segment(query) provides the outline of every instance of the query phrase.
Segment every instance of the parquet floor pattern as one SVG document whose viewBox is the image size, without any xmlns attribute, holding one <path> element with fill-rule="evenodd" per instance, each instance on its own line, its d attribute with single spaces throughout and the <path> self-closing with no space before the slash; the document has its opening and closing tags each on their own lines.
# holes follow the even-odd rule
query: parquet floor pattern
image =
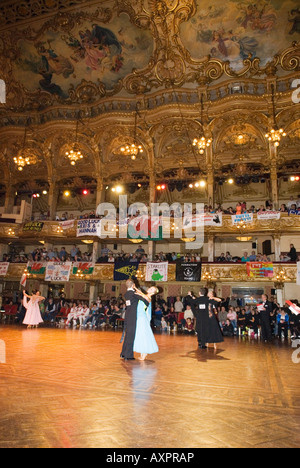
<svg viewBox="0 0 300 468">
<path fill-rule="evenodd" d="M 121 332 L 106 331 L 68 330 L 45 328 L 29 330 L 19 327 L 1 325 L 0 338 L 6 344 L 6 363 L 0 364 L 0 448 L 76 448 L 184 448 L 243 447 L 247 448 L 300 447 L 300 365 L 292 362 L 292 347 L 281 343 L 271 345 L 228 338 L 215 353 L 214 349 L 198 350 L 195 337 L 176 335 L 156 335 L 160 351 L 143 363 L 139 361 L 124 362 L 119 358 Z"/>
</svg>

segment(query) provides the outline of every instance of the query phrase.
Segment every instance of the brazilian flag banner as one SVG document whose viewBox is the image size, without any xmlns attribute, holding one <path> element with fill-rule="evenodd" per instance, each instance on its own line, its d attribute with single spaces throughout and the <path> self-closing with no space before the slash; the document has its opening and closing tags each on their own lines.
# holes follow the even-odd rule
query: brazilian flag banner
<svg viewBox="0 0 300 468">
<path fill-rule="evenodd" d="M 139 269 L 139 266 L 140 262 L 136 261 L 137 262 L 123 261 L 116 261 L 114 265 L 114 281 L 122 281 L 130 279 L 136 279 L 137 273 Z"/>
</svg>

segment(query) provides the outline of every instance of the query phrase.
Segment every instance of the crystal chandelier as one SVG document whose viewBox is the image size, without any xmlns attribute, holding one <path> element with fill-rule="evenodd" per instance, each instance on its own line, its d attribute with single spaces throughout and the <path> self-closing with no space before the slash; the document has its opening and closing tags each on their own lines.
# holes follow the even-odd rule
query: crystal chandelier
<svg viewBox="0 0 300 468">
<path fill-rule="evenodd" d="M 78 140 L 78 130 L 79 120 L 78 118 L 76 125 L 75 142 L 71 148 L 65 152 L 66 157 L 69 159 L 71 165 L 74 166 L 75 166 L 78 161 L 82 160 L 84 156 L 82 154 L 79 148 L 79 146 L 77 142 Z"/>
<path fill-rule="evenodd" d="M 143 153 L 143 147 L 140 145 L 138 145 L 135 143 L 131 144 L 126 144 L 126 145 L 121 147 L 120 150 L 125 156 L 130 156 L 132 160 L 136 160 L 137 157 L 139 153 Z"/>
<path fill-rule="evenodd" d="M 132 144 L 128 143 L 124 144 L 120 149 L 121 153 L 125 156 L 129 156 L 132 160 L 136 160 L 137 156 L 142 153 L 143 153 L 143 147 L 137 143 L 137 118 L 139 114 L 138 109 L 138 107 L 139 103 L 136 103 L 135 121 L 134 124 L 134 141 Z"/>
<path fill-rule="evenodd" d="M 265 136 L 269 141 L 269 142 L 274 144 L 277 148 L 280 144 L 281 139 L 286 136 L 284 129 L 278 127 L 276 120 L 275 99 L 275 89 L 273 84 L 271 85 L 272 95 L 272 101 L 273 121 L 273 127 Z"/>
<path fill-rule="evenodd" d="M 20 154 L 16 157 L 14 157 L 14 162 L 16 165 L 19 172 L 23 171 L 24 167 L 30 165 L 30 159 L 29 157 L 25 157 L 25 158 Z"/>
<path fill-rule="evenodd" d="M 30 149 L 26 148 L 27 128 L 25 127 L 23 142 L 22 147 L 18 152 L 17 156 L 16 156 L 12 159 L 17 167 L 18 171 L 22 172 L 24 168 L 32 164 L 36 164 L 37 161 L 35 156 L 32 154 Z"/>
<path fill-rule="evenodd" d="M 212 139 L 208 139 L 204 136 L 202 136 L 202 137 L 198 139 L 196 137 L 193 141 L 193 146 L 195 146 L 197 147 L 200 154 L 204 154 L 206 148 L 210 147 L 211 143 L 212 143 Z M 203 125 L 203 94 L 201 94 L 201 125 Z"/>
<path fill-rule="evenodd" d="M 76 143 L 73 148 L 73 149 L 66 151 L 66 153 L 65 153 L 69 160 L 71 165 L 74 166 L 75 166 L 78 161 L 84 158 L 80 150 L 78 149 L 77 148 Z"/>
<path fill-rule="evenodd" d="M 204 154 L 206 148 L 210 146 L 212 142 L 212 140 L 210 139 L 206 139 L 204 136 L 199 139 L 196 139 L 196 137 L 193 141 L 193 146 L 197 146 L 198 150 L 200 154 Z"/>
</svg>

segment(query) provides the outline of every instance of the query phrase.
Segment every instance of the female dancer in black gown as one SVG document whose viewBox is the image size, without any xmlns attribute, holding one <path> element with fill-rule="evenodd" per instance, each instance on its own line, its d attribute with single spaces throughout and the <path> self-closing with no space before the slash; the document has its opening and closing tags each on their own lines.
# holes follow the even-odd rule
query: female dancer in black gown
<svg viewBox="0 0 300 468">
<path fill-rule="evenodd" d="M 218 320 L 215 314 L 214 310 L 218 302 L 221 302 L 221 299 L 219 298 L 214 297 L 213 292 L 209 290 L 208 294 L 209 302 L 209 316 L 208 335 L 208 339 L 207 344 L 212 343 L 214 344 L 214 348 L 217 349 L 217 343 L 225 342 L 224 341 L 224 340 L 221 329 L 220 328 Z"/>
</svg>

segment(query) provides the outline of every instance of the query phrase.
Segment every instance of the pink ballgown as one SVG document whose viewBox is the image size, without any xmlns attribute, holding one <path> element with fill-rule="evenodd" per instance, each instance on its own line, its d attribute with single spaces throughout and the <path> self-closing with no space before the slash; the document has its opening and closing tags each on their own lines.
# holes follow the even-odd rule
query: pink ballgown
<svg viewBox="0 0 300 468">
<path fill-rule="evenodd" d="M 38 323 L 43 323 L 43 320 L 41 316 L 39 305 L 39 301 L 36 299 L 31 298 L 28 303 L 27 297 L 25 295 L 23 299 L 23 304 L 27 311 L 24 319 L 23 324 L 30 325 L 34 326 L 40 324 Z"/>
</svg>

